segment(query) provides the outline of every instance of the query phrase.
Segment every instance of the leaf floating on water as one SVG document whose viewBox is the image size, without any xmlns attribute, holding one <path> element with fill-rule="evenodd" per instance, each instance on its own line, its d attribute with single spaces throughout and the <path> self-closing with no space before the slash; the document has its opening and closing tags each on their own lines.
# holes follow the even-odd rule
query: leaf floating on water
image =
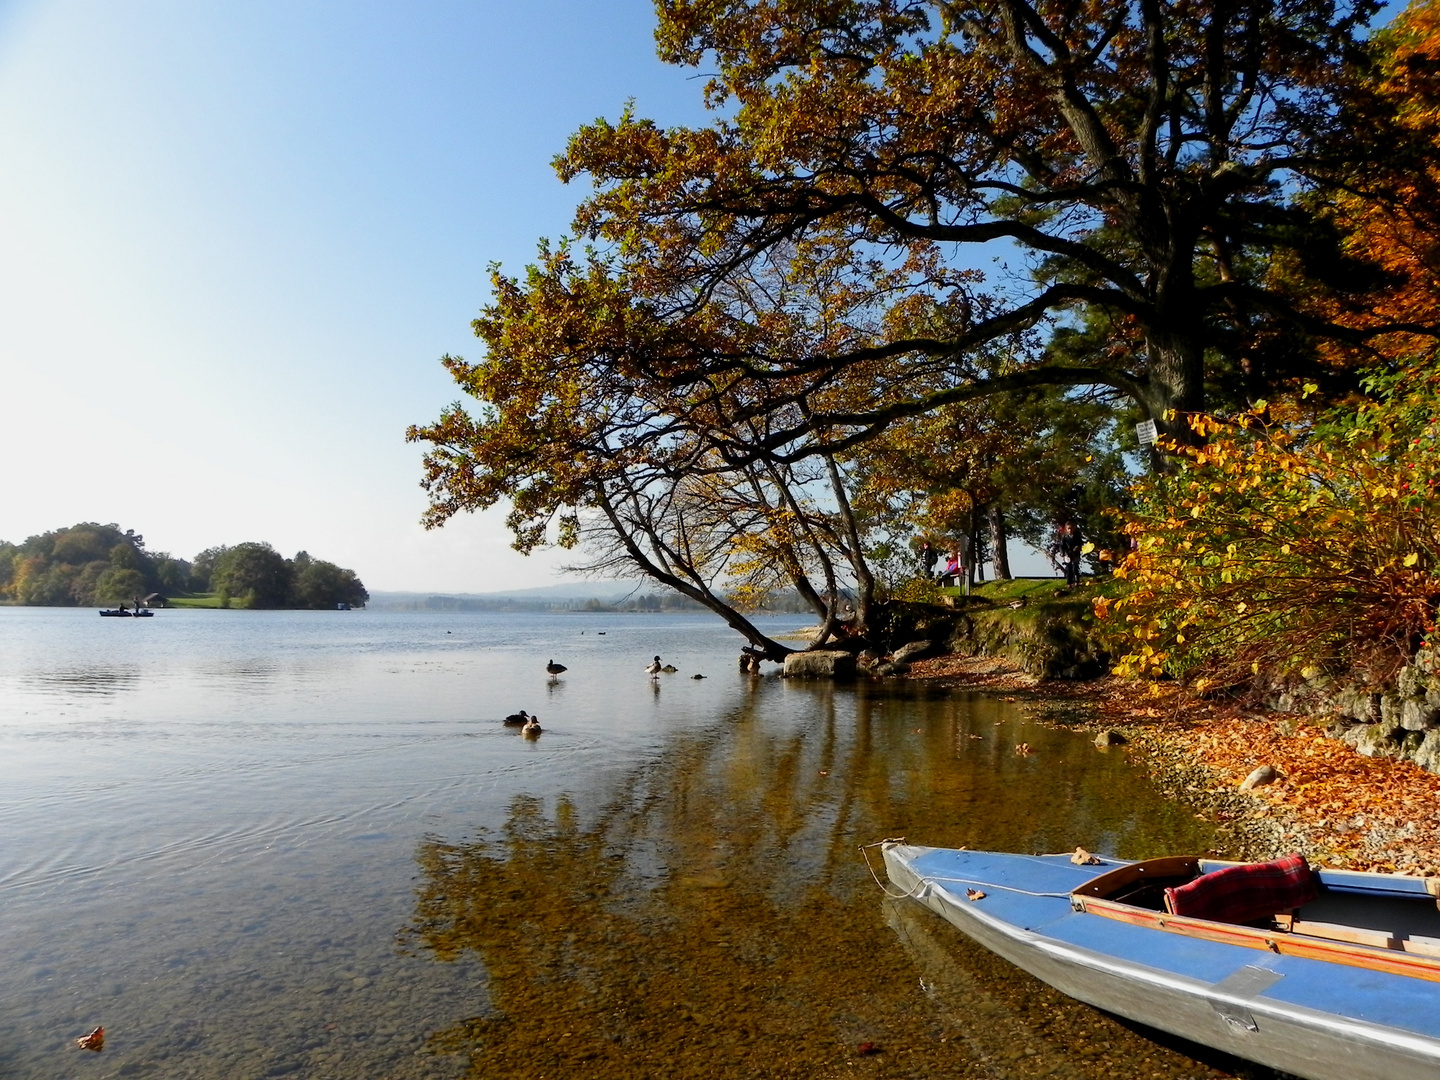
<svg viewBox="0 0 1440 1080">
<path fill-rule="evenodd" d="M 1023 756 L 1028 756 L 1034 752 L 1028 742 L 1023 742 L 1016 745 L 1015 750 L 1016 754 Z"/>
<path fill-rule="evenodd" d="M 1078 846 L 1070 858 L 1071 862 L 1076 865 L 1097 865 L 1101 864 L 1101 860 L 1097 857 L 1082 847 Z"/>
<path fill-rule="evenodd" d="M 985 898 L 986 894 L 982 891 L 971 888 L 967 888 L 966 893 L 967 898 L 971 901 L 977 901 Z"/>
<path fill-rule="evenodd" d="M 866 1041 L 859 1044 L 857 1048 L 857 1054 L 861 1056 L 867 1056 L 879 1053 L 880 1049 L 875 1043 Z"/>
<path fill-rule="evenodd" d="M 104 1027 L 98 1027 L 90 1033 L 76 1040 L 77 1046 L 82 1049 L 98 1052 L 102 1051 L 104 1046 Z"/>
</svg>

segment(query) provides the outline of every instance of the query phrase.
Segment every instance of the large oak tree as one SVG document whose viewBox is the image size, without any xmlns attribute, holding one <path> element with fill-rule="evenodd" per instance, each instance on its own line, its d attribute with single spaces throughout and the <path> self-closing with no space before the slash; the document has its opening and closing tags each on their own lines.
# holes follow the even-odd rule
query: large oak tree
<svg viewBox="0 0 1440 1080">
<path fill-rule="evenodd" d="M 1386 280 L 1343 242 L 1333 204 L 1393 192 L 1401 177 L 1431 168 L 1436 146 L 1396 119 L 1401 106 L 1383 92 L 1367 36 L 1374 0 L 1128 0 L 659 0 L 657 38 L 662 58 L 712 72 L 705 94 L 716 118 L 708 127 L 663 129 L 631 112 L 581 128 L 556 163 L 562 179 L 592 182 L 574 225 L 592 249 L 548 248 L 523 277 L 494 274 L 494 297 L 475 326 L 487 353 L 477 364 L 446 358 L 458 382 L 483 404 L 474 418 L 458 406 L 409 437 L 428 443 L 429 524 L 509 498 L 518 547 L 527 550 L 580 507 L 602 514 L 617 492 L 652 500 L 696 477 L 726 478 L 735 491 L 748 470 L 815 459 L 832 462 L 897 421 L 999 391 L 1041 386 L 1106 388 L 1127 396 L 1177 440 L 1191 437 L 1182 414 L 1265 392 L 1294 375 L 1315 376 L 1321 341 L 1343 365 L 1384 332 L 1432 330 L 1404 312 L 1389 320 L 1348 318 Z"/>
</svg>

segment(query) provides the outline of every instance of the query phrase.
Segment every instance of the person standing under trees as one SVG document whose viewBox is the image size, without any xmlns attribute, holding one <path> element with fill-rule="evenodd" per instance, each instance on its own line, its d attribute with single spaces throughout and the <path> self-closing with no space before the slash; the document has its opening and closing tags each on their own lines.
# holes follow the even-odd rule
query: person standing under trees
<svg viewBox="0 0 1440 1080">
<path fill-rule="evenodd" d="M 919 553 L 924 575 L 927 579 L 934 577 L 934 568 L 938 558 L 938 553 L 928 540 L 923 542 Z"/>
<path fill-rule="evenodd" d="M 1082 543 L 1079 526 L 1073 519 L 1067 517 L 1056 526 L 1052 560 L 1063 573 L 1068 588 L 1079 584 L 1080 577 L 1080 559 Z"/>
</svg>

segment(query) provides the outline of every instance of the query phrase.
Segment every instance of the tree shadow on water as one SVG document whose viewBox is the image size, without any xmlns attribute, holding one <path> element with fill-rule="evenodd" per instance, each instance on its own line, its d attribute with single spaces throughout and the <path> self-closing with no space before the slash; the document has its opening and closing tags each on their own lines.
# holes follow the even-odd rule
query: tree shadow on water
<svg viewBox="0 0 1440 1080">
<path fill-rule="evenodd" d="M 483 961 L 489 977 L 476 1014 L 431 1035 L 431 1052 L 465 1057 L 475 1077 L 804 1077 L 854 1075 L 934 1077 L 1114 1077 L 1116 1063 L 1133 1057 L 1148 1077 L 1212 1077 L 1225 1074 L 1131 1033 L 1109 1018 L 1077 1005 L 931 922 L 919 904 L 886 900 L 856 848 L 883 835 L 886 823 L 922 816 L 908 788 L 889 780 L 900 738 L 913 745 L 914 713 L 897 723 L 868 712 L 838 724 L 833 703 L 819 709 L 813 723 L 773 732 L 759 716 L 743 711 L 720 734 L 681 738 L 657 765 L 636 770 L 602 809 L 583 813 L 573 798 L 516 797 L 501 830 L 457 843 L 431 836 L 419 846 L 416 916 L 404 936 L 410 946 L 446 962 L 471 951 Z M 938 957 L 956 971 L 954 955 L 969 957 L 964 994 L 937 994 L 929 970 Z M 1064 1015 L 1102 1033 L 1107 1048 L 1098 1058 L 1072 1044 Z M 934 745 L 954 745 L 943 731 Z"/>
</svg>

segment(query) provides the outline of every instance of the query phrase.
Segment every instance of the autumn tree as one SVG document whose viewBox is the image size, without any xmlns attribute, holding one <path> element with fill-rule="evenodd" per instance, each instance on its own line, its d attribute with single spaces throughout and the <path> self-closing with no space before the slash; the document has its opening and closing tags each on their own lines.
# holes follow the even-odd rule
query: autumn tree
<svg viewBox="0 0 1440 1080">
<path fill-rule="evenodd" d="M 1359 296 L 1323 294 L 1318 300 L 1332 317 L 1353 327 L 1369 329 L 1398 323 L 1428 325 L 1440 324 L 1440 166 L 1431 156 L 1412 161 L 1404 156 L 1383 174 L 1390 182 L 1376 195 L 1376 184 L 1361 174 L 1355 189 L 1342 191 L 1325 210 L 1345 237 L 1345 250 L 1375 269 L 1380 286 Z M 1375 37 L 1376 69 L 1369 86 L 1377 111 L 1392 115 L 1414 143 L 1440 148 L 1440 4 L 1425 0 L 1409 7 Z M 1380 337 L 1377 350 L 1384 359 L 1403 365 L 1424 357 L 1434 346 L 1427 334 L 1395 333 Z"/>
<path fill-rule="evenodd" d="M 66 606 L 118 603 L 146 595 L 157 587 L 156 560 L 146 551 L 144 537 L 133 530 L 121 530 L 118 525 L 87 522 L 31 536 L 19 545 L 0 545 L 0 560 L 8 553 L 8 574 L 0 573 L 0 594 L 25 605 Z"/>
<path fill-rule="evenodd" d="M 1292 422 L 1279 410 L 1258 406 L 1233 418 L 1191 417 L 1207 440 L 1204 446 L 1176 448 L 1184 465 L 1174 475 L 1152 479 L 1126 528 L 1135 543 L 1115 572 L 1127 587 L 1112 606 L 1100 599 L 1096 606 L 1124 644 L 1118 670 L 1123 673 L 1188 675 L 1204 686 L 1245 686 L 1255 679 L 1345 673 L 1381 686 L 1434 635 L 1440 601 L 1440 523 L 1435 492 L 1440 479 L 1440 364 L 1433 360 L 1365 380 L 1372 396 L 1360 404 L 1323 414 L 1318 424 Z"/>
<path fill-rule="evenodd" d="M 1207 374 L 1264 385 L 1313 368 L 1316 338 L 1358 346 L 1380 331 L 1326 320 L 1268 272 L 1281 252 L 1337 278 L 1345 261 L 1338 234 L 1301 197 L 1353 187 L 1356 176 L 1415 142 L 1372 98 L 1366 98 L 1369 131 L 1392 136 L 1357 140 L 1348 127 L 1368 61 L 1362 38 L 1378 5 L 1307 0 L 1280 8 L 1261 1 L 1183 6 L 1145 0 L 1104 6 L 993 0 L 948 4 L 882 0 L 696 3 L 662 0 L 657 35 L 663 59 L 715 71 L 705 93 L 718 118 L 709 127 L 664 130 L 630 113 L 582 128 L 556 164 L 566 180 L 588 177 L 598 190 L 579 208 L 577 229 L 618 251 L 617 285 L 668 331 L 632 342 L 632 361 L 650 376 L 685 390 L 744 380 L 754 387 L 750 411 L 772 418 L 797 402 L 811 405 L 800 420 L 769 424 L 758 450 L 796 455 L 796 437 L 825 426 L 858 441 L 889 421 L 994 389 L 1041 384 L 1109 386 L 1127 395 L 1174 437 L 1193 437 L 1175 417 L 1204 408 Z M 723 284 L 781 247 L 834 272 L 833 301 L 879 296 L 887 313 L 918 304 L 943 306 L 957 315 L 941 336 L 913 335 L 911 319 L 881 320 L 873 337 L 798 351 L 707 336 Z M 1106 346 L 1082 364 L 1034 361 L 995 378 L 976 372 L 976 350 L 1016 334 L 1080 318 L 1108 326 Z M 863 404 L 824 393 L 882 359 L 888 375 Z M 985 278 L 973 269 L 998 255 L 1016 268 Z M 736 439 L 736 455 L 756 450 Z"/>
<path fill-rule="evenodd" d="M 1373 92 L 1372 55 L 1365 41 L 1373 0 L 1172 4 L 1146 0 L 1097 6 L 1011 0 L 796 0 L 773 2 L 661 0 L 657 38 L 662 59 L 714 72 L 704 94 L 716 117 L 708 127 L 663 129 L 631 112 L 581 128 L 555 163 L 562 178 L 592 183 L 574 223 L 589 250 L 547 246 L 522 277 L 494 273 L 492 299 L 474 326 L 488 354 L 478 364 L 447 357 L 452 375 L 480 405 L 473 418 L 458 405 L 408 437 L 427 444 L 428 525 L 508 499 L 517 548 L 577 540 L 583 521 L 607 521 L 622 549 L 649 509 L 626 524 L 611 499 L 671 508 L 678 496 L 705 521 L 717 520 L 700 493 L 741 490 L 752 469 L 824 461 L 826 471 L 893 424 L 995 393 L 1047 387 L 1123 394 L 1180 444 L 1196 438 L 1185 421 L 1218 388 L 1238 400 L 1316 368 L 1318 340 L 1352 353 L 1397 327 L 1430 332 L 1402 318 L 1360 326 L 1318 303 L 1309 279 L 1323 272 L 1330 294 L 1359 262 L 1322 206 L 1334 195 L 1393 186 L 1395 161 L 1423 161 L 1433 148 L 1397 121 L 1398 103 Z M 864 547 L 836 504 L 850 552 Z M 1379 279 L 1356 271 L 1356 290 Z M 1350 130 L 1363 114 L 1366 139 Z"/>
</svg>

